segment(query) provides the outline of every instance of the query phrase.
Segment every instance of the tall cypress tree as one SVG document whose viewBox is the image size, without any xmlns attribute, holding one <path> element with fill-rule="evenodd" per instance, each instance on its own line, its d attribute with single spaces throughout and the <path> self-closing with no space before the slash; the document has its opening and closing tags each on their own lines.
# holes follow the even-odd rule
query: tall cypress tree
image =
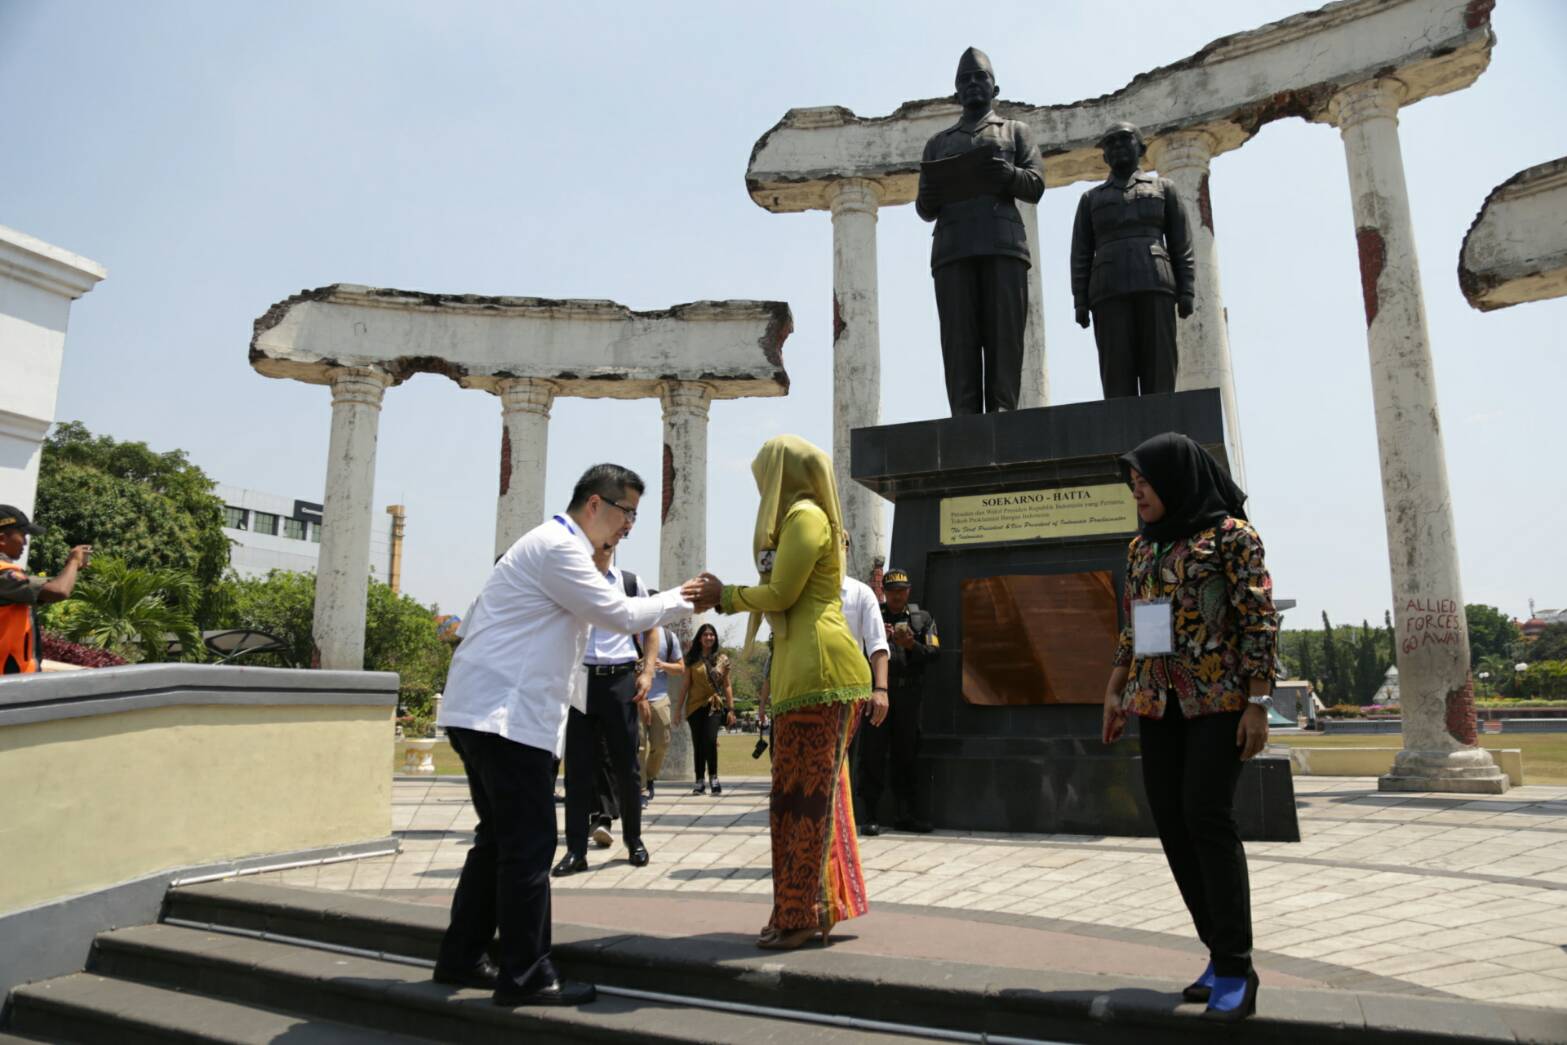
<svg viewBox="0 0 1567 1045">
<path fill-rule="evenodd" d="M 1325 609 L 1322 613 L 1323 628 L 1323 673 L 1321 690 L 1323 694 L 1324 703 L 1330 705 L 1348 703 L 1346 680 L 1332 626 Z"/>
</svg>

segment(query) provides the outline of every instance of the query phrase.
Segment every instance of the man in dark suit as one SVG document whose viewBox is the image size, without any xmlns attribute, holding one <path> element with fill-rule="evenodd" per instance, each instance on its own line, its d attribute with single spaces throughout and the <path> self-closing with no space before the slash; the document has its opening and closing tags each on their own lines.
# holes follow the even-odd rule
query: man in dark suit
<svg viewBox="0 0 1567 1045">
<path fill-rule="evenodd" d="M 1037 203 L 1045 189 L 1040 161 L 1029 127 L 1019 121 L 1003 119 L 990 108 L 999 91 L 988 56 L 971 47 L 961 57 L 955 84 L 964 113 L 957 123 L 930 138 L 924 150 L 916 208 L 922 220 L 935 222 L 931 263 L 940 322 L 946 386 L 953 416 L 1016 409 L 1020 383 L 1031 258 L 1024 225 L 1015 200 Z M 980 148 L 991 154 L 976 179 L 962 179 L 967 185 L 978 181 L 979 191 L 955 198 L 931 171 L 938 161 L 953 160 Z"/>
<path fill-rule="evenodd" d="M 1092 317 L 1105 398 L 1174 392 L 1177 372 L 1176 313 L 1184 319 L 1193 313 L 1194 263 L 1189 228 L 1182 203 L 1170 181 L 1138 170 L 1146 146 L 1137 126 L 1118 122 L 1099 140 L 1111 177 L 1082 195 L 1074 224 L 1071 251 L 1071 274 L 1076 323 L 1087 328 Z"/>
</svg>

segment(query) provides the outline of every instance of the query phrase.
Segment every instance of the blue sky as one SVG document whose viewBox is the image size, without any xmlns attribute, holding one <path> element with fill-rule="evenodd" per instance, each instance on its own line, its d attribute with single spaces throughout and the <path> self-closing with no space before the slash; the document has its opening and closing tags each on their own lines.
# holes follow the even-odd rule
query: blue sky
<svg viewBox="0 0 1567 1045">
<path fill-rule="evenodd" d="M 953 17 L 951 4 L 602 5 L 444 3 L 97 3 L 0 0 L 0 222 L 105 263 L 110 276 L 73 309 L 57 416 L 160 449 L 183 448 L 216 479 L 297 498 L 320 497 L 330 413 L 325 389 L 258 377 L 245 360 L 253 318 L 296 290 L 340 281 L 442 292 L 608 298 L 642 309 L 702 298 L 784 299 L 798 327 L 784 350 L 793 385 L 789 398 L 716 403 L 710 427 L 709 563 L 724 579 L 748 580 L 754 448 L 783 430 L 831 446 L 831 228 L 826 214 L 771 215 L 750 202 L 742 181 L 751 145 L 792 106 L 842 104 L 865 116 L 949 91 L 957 56 L 971 43 L 990 52 L 1004 97 L 1044 105 L 1100 95 L 1212 41 L 1303 9 L 1298 0 L 1173 5 L 1139 0 L 1113 5 L 991 2 Z M 1379 620 L 1391 598 L 1364 325 L 1343 149 L 1334 128 L 1293 120 L 1274 123 L 1212 167 L 1212 197 L 1252 497 L 1279 593 L 1299 599 L 1298 626 L 1325 609 L 1338 621 Z M 1404 109 L 1400 126 L 1435 358 L 1467 601 L 1492 602 L 1511 613 L 1567 603 L 1567 558 L 1553 553 L 1567 501 L 1553 447 L 1567 372 L 1567 301 L 1536 303 L 1482 316 L 1462 300 L 1455 273 L 1460 240 L 1489 189 L 1522 168 L 1561 155 L 1567 118 L 1567 7 L 1548 0 L 1503 0 L 1492 17 L 1498 40 L 1491 67 L 1471 89 Z M 408 505 L 406 590 L 460 613 L 490 566 L 500 435 L 499 401 L 424 375 L 388 392 L 381 421 L 376 500 Z M 926 226 L 901 206 L 881 213 L 879 231 L 884 421 L 945 416 Z M 548 502 L 563 506 L 575 475 L 595 460 L 616 459 L 656 482 L 662 441 L 656 402 L 558 401 L 549 438 Z M 1047 349 L 1054 402 L 1099 398 L 1092 336 L 1072 325 L 1066 259 L 1079 186 L 1048 191 L 1041 206 Z M 651 512 L 623 546 L 622 565 L 657 576 L 657 523 Z"/>
</svg>

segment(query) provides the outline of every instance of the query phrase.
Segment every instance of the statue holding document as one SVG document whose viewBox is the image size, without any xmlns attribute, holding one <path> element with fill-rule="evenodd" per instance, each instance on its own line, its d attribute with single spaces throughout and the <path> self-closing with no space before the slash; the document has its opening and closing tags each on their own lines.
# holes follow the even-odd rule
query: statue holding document
<svg viewBox="0 0 1567 1045">
<path fill-rule="evenodd" d="M 953 416 L 1016 409 L 1021 378 L 1024 328 L 1027 314 L 1030 253 L 1024 224 L 1015 201 L 1038 202 L 1044 190 L 1042 168 L 1031 130 L 1022 122 L 1000 118 L 991 107 L 999 92 L 988 56 L 972 47 L 962 54 L 956 77 L 956 94 L 964 110 L 958 122 L 929 139 L 922 158 L 916 209 L 922 219 L 935 222 L 931 263 L 940 324 L 945 381 Z"/>
</svg>

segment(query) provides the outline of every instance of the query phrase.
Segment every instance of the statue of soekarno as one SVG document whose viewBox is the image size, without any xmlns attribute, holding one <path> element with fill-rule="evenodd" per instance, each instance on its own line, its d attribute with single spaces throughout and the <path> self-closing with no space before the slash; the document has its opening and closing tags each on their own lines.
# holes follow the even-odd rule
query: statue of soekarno
<svg viewBox="0 0 1567 1045">
<path fill-rule="evenodd" d="M 1001 118 L 991 107 L 999 92 L 988 56 L 971 46 L 960 58 L 954 86 L 963 109 L 959 122 L 929 138 L 923 153 L 916 209 L 923 221 L 935 221 L 931 265 L 941 330 L 941 343 L 949 405 L 953 416 L 1016 409 L 1021 379 L 1024 328 L 1027 316 L 1030 249 L 1016 199 L 1036 204 L 1044 191 L 1043 173 L 1031 130 L 1023 122 Z"/>
</svg>

